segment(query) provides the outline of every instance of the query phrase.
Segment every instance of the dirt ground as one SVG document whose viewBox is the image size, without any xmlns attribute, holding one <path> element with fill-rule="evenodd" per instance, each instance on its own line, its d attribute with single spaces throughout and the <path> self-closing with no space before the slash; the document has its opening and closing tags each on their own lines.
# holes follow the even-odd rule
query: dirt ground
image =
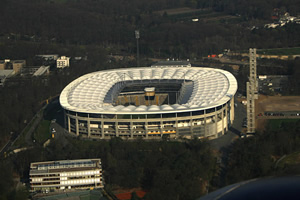
<svg viewBox="0 0 300 200">
<path fill-rule="evenodd" d="M 300 110 L 300 96 L 269 96 L 261 95 L 260 93 L 258 100 L 257 99 L 255 103 L 256 105 L 256 114 L 263 113 L 266 111 L 274 111 L 272 112 L 281 111 L 291 111 Z M 267 120 L 265 119 L 258 119 L 260 120 L 256 120 L 256 129 L 260 131 L 263 131 L 265 127 Z"/>
<path fill-rule="evenodd" d="M 259 95 L 259 99 L 256 102 L 257 113 L 268 111 L 292 111 L 299 110 L 300 108 L 300 96 L 271 96 Z"/>
<path fill-rule="evenodd" d="M 198 11 L 202 11 L 205 9 L 194 9 L 186 7 L 182 7 L 182 8 L 171 9 L 167 9 L 154 12 L 161 15 L 162 15 L 166 12 L 169 15 L 174 15 L 179 14 L 190 13 Z"/>
</svg>

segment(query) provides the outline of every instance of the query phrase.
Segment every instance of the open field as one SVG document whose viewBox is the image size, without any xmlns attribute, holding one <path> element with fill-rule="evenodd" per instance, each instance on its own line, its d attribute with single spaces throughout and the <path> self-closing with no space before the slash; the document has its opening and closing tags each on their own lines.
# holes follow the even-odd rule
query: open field
<svg viewBox="0 0 300 200">
<path fill-rule="evenodd" d="M 272 55 L 300 55 L 300 47 L 296 47 L 294 48 L 284 48 L 268 49 L 257 49 L 257 53 L 259 54 Z"/>
<path fill-rule="evenodd" d="M 37 142 L 41 143 L 41 144 L 45 142 L 46 140 L 51 138 L 51 134 L 49 129 L 50 125 L 50 121 L 47 120 L 43 120 L 39 125 L 35 131 L 34 134 L 34 138 Z"/>
<path fill-rule="evenodd" d="M 300 152 L 295 152 L 293 153 L 288 155 L 280 162 L 279 163 L 278 167 L 282 168 L 286 165 L 295 165 L 300 164 Z"/>
<path fill-rule="evenodd" d="M 286 124 L 293 123 L 294 123 L 300 119 L 270 119 L 269 118 L 268 123 L 267 127 L 272 131 L 275 131 L 279 129 L 282 125 L 282 123 L 288 123 Z"/>
<path fill-rule="evenodd" d="M 224 20 L 224 21 L 235 20 L 239 19 L 240 17 L 212 11 L 211 9 L 195 9 L 184 7 L 183 8 L 169 9 L 162 10 L 154 12 L 155 13 L 161 15 L 165 13 L 170 17 L 173 19 L 188 21 L 192 19 L 199 19 L 199 21 L 208 22 L 216 22 Z"/>
<path fill-rule="evenodd" d="M 256 102 L 256 113 L 258 113 L 268 111 L 299 111 L 300 109 L 300 96 L 271 96 L 259 95 L 259 99 Z"/>
<path fill-rule="evenodd" d="M 300 96 L 269 96 L 261 95 L 260 93 L 258 101 L 257 99 L 256 102 L 256 106 L 255 104 L 256 110 L 256 114 L 267 112 L 271 112 L 294 111 L 300 111 Z M 256 120 L 256 129 L 260 131 L 263 131 L 266 126 L 266 122 L 269 120 L 263 119 L 258 119 L 260 120 Z"/>
<path fill-rule="evenodd" d="M 177 15 L 191 13 L 199 12 L 210 11 L 206 9 L 194 9 L 186 7 L 181 7 L 183 8 L 167 9 L 158 11 L 154 12 L 154 13 L 162 15 L 165 13 L 167 13 L 169 15 Z"/>
</svg>

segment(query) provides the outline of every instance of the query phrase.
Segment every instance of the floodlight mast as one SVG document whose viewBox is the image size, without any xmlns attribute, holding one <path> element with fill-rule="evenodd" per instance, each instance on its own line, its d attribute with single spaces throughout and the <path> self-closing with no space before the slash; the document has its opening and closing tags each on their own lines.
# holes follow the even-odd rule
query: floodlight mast
<svg viewBox="0 0 300 200">
<path fill-rule="evenodd" d="M 135 35 L 137 42 L 137 67 L 139 67 L 139 41 L 140 35 L 139 30 L 135 30 Z"/>
<path fill-rule="evenodd" d="M 250 69 L 249 82 L 247 82 L 247 132 L 248 134 L 255 133 L 255 100 L 258 99 L 258 85 L 256 75 L 257 77 L 256 69 L 257 65 L 256 60 L 256 49 L 254 48 L 250 48 L 249 51 L 249 61 Z"/>
</svg>

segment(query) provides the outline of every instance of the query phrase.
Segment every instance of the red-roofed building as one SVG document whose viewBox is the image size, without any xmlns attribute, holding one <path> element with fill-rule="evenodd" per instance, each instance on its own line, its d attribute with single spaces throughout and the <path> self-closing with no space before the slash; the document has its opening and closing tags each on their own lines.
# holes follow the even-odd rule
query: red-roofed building
<svg viewBox="0 0 300 200">
<path fill-rule="evenodd" d="M 122 193 L 115 195 L 119 200 L 130 200 L 132 197 L 132 192 L 125 192 L 127 193 Z M 134 191 L 139 198 L 143 198 L 145 196 L 146 192 L 144 191 Z"/>
</svg>

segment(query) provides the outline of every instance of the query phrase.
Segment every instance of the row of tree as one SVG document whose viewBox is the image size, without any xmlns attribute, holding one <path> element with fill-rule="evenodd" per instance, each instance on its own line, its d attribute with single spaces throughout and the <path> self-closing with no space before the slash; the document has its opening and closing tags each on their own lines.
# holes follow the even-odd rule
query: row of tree
<svg viewBox="0 0 300 200">
<path fill-rule="evenodd" d="M 225 185 L 255 178 L 275 175 L 296 175 L 300 173 L 299 168 L 294 169 L 293 165 L 282 168 L 276 168 L 276 161 L 284 155 L 287 155 L 300 150 L 299 144 L 300 142 L 300 120 L 294 120 L 290 121 L 277 122 L 281 124 L 279 129 L 277 130 L 269 126 L 264 133 L 259 133 L 254 137 L 243 140 L 238 140 L 228 149 L 226 163 L 224 170 L 225 176 L 224 181 Z M 299 166 L 298 160 L 294 160 L 295 164 Z"/>
<path fill-rule="evenodd" d="M 204 55 L 215 53 L 220 53 L 226 48 L 237 50 L 246 49 L 250 47 L 264 48 L 290 46 L 299 46 L 299 25 L 291 24 L 285 27 L 272 30 L 259 29 L 254 31 L 250 31 L 251 26 L 257 24 L 257 20 L 251 20 L 255 18 L 266 18 L 265 15 L 271 17 L 270 11 L 277 7 L 285 7 L 289 11 L 299 7 L 299 3 L 292 1 L 220 1 L 213 0 L 209 1 L 194 0 L 186 1 L 172 1 L 168 0 L 162 1 L 104 1 L 65 1 L 64 3 L 56 1 L 32 1 L 16 0 L 10 1 L 2 0 L 0 11 L 0 26 L 6 28 L 1 30 L 0 36 L 14 40 L 21 40 L 26 35 L 27 40 L 39 42 L 49 42 L 66 44 L 85 45 L 97 44 L 103 46 L 114 53 L 136 53 L 136 43 L 133 30 L 140 29 L 141 34 L 140 43 L 140 54 L 149 57 L 172 57 L 181 59 L 186 58 L 198 58 Z M 197 7 L 226 12 L 233 15 L 240 14 L 241 21 L 228 23 L 204 22 L 205 15 L 201 16 L 200 21 L 196 23 L 173 20 L 173 17 L 163 16 L 155 12 L 168 8 L 176 8 L 186 6 L 197 2 Z"/>
</svg>

